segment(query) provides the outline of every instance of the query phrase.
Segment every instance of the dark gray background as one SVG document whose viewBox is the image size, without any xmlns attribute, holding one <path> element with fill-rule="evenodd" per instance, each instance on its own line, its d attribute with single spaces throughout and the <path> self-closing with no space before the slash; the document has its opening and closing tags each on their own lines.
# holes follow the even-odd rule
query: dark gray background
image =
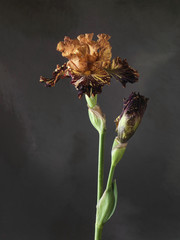
<svg viewBox="0 0 180 240">
<path fill-rule="evenodd" d="M 110 152 L 115 133 L 114 119 L 120 114 L 122 107 L 122 98 L 128 96 L 131 91 L 138 91 L 151 99 L 141 125 L 135 135 L 129 143 L 125 156 L 118 166 L 115 173 L 119 192 L 118 204 L 115 214 L 105 226 L 103 234 L 103 240 L 176 240 L 180 239 L 180 188 L 179 105 L 180 81 L 179 77 L 180 13 L 180 1 L 168 0 L 160 1 L 150 1 L 140 0 L 134 1 L 116 0 L 112 1 L 54 0 L 0 0 L 0 7 L 0 106 L 0 240 L 67 240 L 71 239 L 84 240 L 93 240 L 96 194 L 97 149 L 98 135 L 89 123 L 85 99 L 78 100 L 76 91 L 73 86 L 69 84 L 69 79 L 62 80 L 55 88 L 46 88 L 39 83 L 39 75 L 50 76 L 57 63 L 62 64 L 66 61 L 56 49 L 56 45 L 66 35 L 73 38 L 82 33 L 109 33 L 112 37 L 110 41 L 113 48 L 113 55 L 128 59 L 129 64 L 138 70 L 140 74 L 139 82 L 124 89 L 119 82 L 113 81 L 110 87 L 104 87 L 103 91 L 98 100 L 107 117 L 107 126 L 105 160 L 105 177 L 107 177 L 108 170 L 110 163 Z"/>
</svg>

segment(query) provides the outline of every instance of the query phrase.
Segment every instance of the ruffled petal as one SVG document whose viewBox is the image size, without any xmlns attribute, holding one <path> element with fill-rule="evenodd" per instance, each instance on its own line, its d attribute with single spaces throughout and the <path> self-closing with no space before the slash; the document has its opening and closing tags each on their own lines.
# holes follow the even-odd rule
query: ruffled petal
<svg viewBox="0 0 180 240">
<path fill-rule="evenodd" d="M 62 56 L 66 57 L 69 60 L 67 64 L 72 70 L 80 71 L 82 75 L 88 71 L 93 72 L 94 70 L 94 65 L 98 66 L 97 65 L 98 62 L 101 68 L 102 67 L 108 67 L 110 64 L 110 60 L 112 56 L 111 51 L 111 46 L 109 42 L 110 36 L 106 34 L 99 34 L 98 36 L 98 40 L 96 41 L 92 41 L 94 33 L 91 33 L 87 34 L 82 34 L 77 37 L 77 39 L 72 39 L 66 36 L 63 42 L 62 41 L 58 43 L 57 48 L 58 51 L 62 52 Z"/>
<path fill-rule="evenodd" d="M 136 82 L 138 81 L 139 73 L 134 69 L 129 66 L 126 59 L 121 60 L 121 58 L 119 57 L 115 57 L 117 58 L 113 59 L 111 64 L 110 67 L 105 69 L 110 75 L 121 82 L 124 87 L 126 87 L 127 82 L 132 83 Z"/>
<path fill-rule="evenodd" d="M 97 35 L 98 39 L 97 41 L 99 45 L 99 56 L 98 60 L 104 62 L 109 62 L 109 64 L 112 57 L 111 48 L 112 50 L 112 48 L 108 40 L 111 38 L 108 34 L 99 34 Z"/>
<path fill-rule="evenodd" d="M 57 50 L 61 52 L 62 52 L 62 56 L 63 56 L 69 59 L 69 57 L 70 59 L 72 55 L 76 53 L 76 51 L 78 48 L 79 46 L 80 48 L 80 44 L 78 39 L 71 39 L 70 37 L 66 36 L 64 37 L 64 41 L 65 42 L 61 41 L 57 44 Z"/>
</svg>

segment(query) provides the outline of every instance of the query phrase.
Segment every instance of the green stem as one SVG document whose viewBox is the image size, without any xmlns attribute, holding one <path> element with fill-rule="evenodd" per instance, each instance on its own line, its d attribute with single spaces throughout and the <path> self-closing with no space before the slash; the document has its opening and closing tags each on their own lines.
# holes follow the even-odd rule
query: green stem
<svg viewBox="0 0 180 240">
<path fill-rule="evenodd" d="M 104 141 L 105 131 L 105 130 L 101 132 L 103 133 L 99 133 L 99 146 L 98 163 L 98 171 L 97 188 L 97 204 L 98 202 L 101 197 L 103 193 L 103 185 L 104 169 Z"/>
<path fill-rule="evenodd" d="M 115 169 L 116 165 L 115 167 L 112 163 L 111 166 L 109 173 L 107 184 L 106 189 L 110 188 L 112 186 L 113 178 Z"/>
<path fill-rule="evenodd" d="M 103 193 L 103 185 L 104 167 L 104 142 L 105 130 L 104 130 L 100 133 L 99 134 L 99 146 L 98 163 L 98 171 L 97 188 L 97 205 Z M 100 227 L 96 224 L 98 224 L 96 221 L 95 228 L 95 240 L 101 240 L 102 238 L 102 232 L 103 228 L 101 225 Z"/>
<path fill-rule="evenodd" d="M 102 238 L 102 233 L 103 227 L 101 227 L 95 226 L 95 238 L 93 239 L 97 240 L 101 240 Z"/>
</svg>

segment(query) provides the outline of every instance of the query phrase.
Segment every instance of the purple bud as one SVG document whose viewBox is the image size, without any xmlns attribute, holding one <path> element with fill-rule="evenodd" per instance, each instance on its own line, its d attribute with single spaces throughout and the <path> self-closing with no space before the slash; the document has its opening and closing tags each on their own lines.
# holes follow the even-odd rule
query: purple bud
<svg viewBox="0 0 180 240">
<path fill-rule="evenodd" d="M 144 113 L 146 109 L 147 105 L 148 98 L 146 98 L 138 93 L 132 92 L 128 99 L 124 99 L 124 103 L 123 110 L 120 116 L 119 115 L 115 121 L 116 123 L 116 130 L 118 134 L 118 137 L 121 143 L 124 143 L 128 141 L 132 136 L 135 132 L 139 125 L 142 119 Z"/>
</svg>

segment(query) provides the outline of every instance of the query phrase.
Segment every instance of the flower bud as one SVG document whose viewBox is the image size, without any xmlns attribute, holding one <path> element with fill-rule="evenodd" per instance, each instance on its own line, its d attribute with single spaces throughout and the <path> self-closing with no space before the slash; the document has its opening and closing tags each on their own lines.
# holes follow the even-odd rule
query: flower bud
<svg viewBox="0 0 180 240">
<path fill-rule="evenodd" d="M 128 99 L 124 99 L 124 103 L 123 110 L 120 116 L 115 120 L 116 124 L 116 130 L 118 134 L 119 141 L 122 143 L 126 143 L 133 135 L 138 127 L 142 119 L 144 113 L 146 109 L 147 105 L 148 98 L 144 98 L 146 97 L 140 95 L 139 92 L 137 95 L 134 91 L 129 97 Z"/>
</svg>

